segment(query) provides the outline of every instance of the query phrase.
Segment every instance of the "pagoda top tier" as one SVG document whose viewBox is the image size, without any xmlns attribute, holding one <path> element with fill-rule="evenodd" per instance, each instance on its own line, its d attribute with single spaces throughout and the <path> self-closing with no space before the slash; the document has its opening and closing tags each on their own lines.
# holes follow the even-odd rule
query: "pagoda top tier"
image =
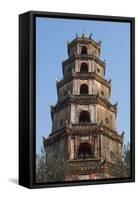
<svg viewBox="0 0 138 200">
<path fill-rule="evenodd" d="M 83 33 L 80 37 L 77 32 L 76 36 L 75 39 L 74 39 L 70 42 L 68 39 L 67 43 L 68 53 L 69 57 L 73 55 L 71 54 L 77 53 L 78 55 L 78 49 L 80 49 L 80 47 L 88 47 L 86 48 L 90 51 L 89 52 L 88 54 L 92 54 L 92 51 L 95 52 L 95 55 L 96 53 L 98 58 L 100 54 L 101 45 L 101 41 L 97 42 L 93 39 L 92 38 L 92 32 L 89 36 L 85 36 L 87 35 L 83 32 Z M 86 50 L 87 49 L 84 49 L 84 55 Z"/>
</svg>

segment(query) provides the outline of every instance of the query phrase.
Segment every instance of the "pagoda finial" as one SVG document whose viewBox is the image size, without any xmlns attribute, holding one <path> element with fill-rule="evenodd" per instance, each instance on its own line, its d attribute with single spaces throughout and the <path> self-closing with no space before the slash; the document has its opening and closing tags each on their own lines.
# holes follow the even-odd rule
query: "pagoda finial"
<svg viewBox="0 0 138 200">
<path fill-rule="evenodd" d="M 82 38 L 85 38 L 86 36 L 85 32 L 85 28 L 83 28 Z"/>
<path fill-rule="evenodd" d="M 83 27 L 83 34 L 85 34 L 85 27 Z"/>
</svg>

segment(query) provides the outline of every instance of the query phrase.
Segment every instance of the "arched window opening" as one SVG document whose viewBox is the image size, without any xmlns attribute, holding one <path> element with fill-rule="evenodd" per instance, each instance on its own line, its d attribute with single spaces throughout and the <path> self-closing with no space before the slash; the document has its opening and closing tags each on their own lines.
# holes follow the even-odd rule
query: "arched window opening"
<svg viewBox="0 0 138 200">
<path fill-rule="evenodd" d="M 97 67 L 97 72 L 100 73 L 100 69 L 98 68 Z"/>
<path fill-rule="evenodd" d="M 90 158 L 91 158 L 92 153 L 91 150 L 91 145 L 87 142 L 83 143 L 82 142 L 79 146 L 78 153 L 78 157 L 83 159 Z"/>
<path fill-rule="evenodd" d="M 64 93 L 64 97 L 67 96 L 67 91 L 65 89 Z"/>
<path fill-rule="evenodd" d="M 80 88 L 80 94 L 88 94 L 88 85 L 86 84 L 82 84 Z"/>
<path fill-rule="evenodd" d="M 61 118 L 60 123 L 59 125 L 62 126 L 63 122 L 63 118 L 62 120 Z"/>
<path fill-rule="evenodd" d="M 81 65 L 80 70 L 81 73 L 88 73 L 88 67 L 87 63 L 83 62 Z"/>
<path fill-rule="evenodd" d="M 101 90 L 101 95 L 104 96 L 104 92 L 105 91 Z"/>
<path fill-rule="evenodd" d="M 79 119 L 79 123 L 85 123 L 90 122 L 90 115 L 88 111 L 81 111 Z"/>
<path fill-rule="evenodd" d="M 86 46 L 82 46 L 81 53 L 82 54 L 87 54 L 87 50 Z"/>
</svg>

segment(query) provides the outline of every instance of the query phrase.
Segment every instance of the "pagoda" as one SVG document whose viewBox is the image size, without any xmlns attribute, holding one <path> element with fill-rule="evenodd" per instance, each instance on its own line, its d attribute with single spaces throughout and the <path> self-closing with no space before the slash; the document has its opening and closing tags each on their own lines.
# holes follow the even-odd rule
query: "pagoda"
<svg viewBox="0 0 138 200">
<path fill-rule="evenodd" d="M 70 42 L 68 40 L 67 45 L 68 58 L 62 62 L 63 80 L 56 80 L 57 93 L 58 99 L 56 105 L 51 105 L 52 130 L 48 138 L 44 138 L 43 142 L 47 157 L 47 165 L 49 165 L 50 174 L 56 177 L 57 182 L 61 180 L 66 181 L 83 180 L 109 178 L 113 178 L 114 176 L 111 169 L 115 165 L 115 161 L 121 153 L 124 133 L 119 134 L 116 129 L 117 103 L 113 105 L 110 101 L 111 89 L 111 80 L 106 80 L 105 78 L 106 62 L 100 59 L 101 45 L 101 41 L 97 42 L 92 38 L 92 33 L 88 38 L 84 32 L 80 37 L 77 33 L 74 40 Z"/>
</svg>

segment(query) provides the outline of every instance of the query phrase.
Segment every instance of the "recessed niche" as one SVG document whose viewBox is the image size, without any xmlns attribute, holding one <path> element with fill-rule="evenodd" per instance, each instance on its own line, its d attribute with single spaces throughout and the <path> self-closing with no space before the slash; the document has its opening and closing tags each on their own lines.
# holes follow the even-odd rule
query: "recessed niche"
<svg viewBox="0 0 138 200">
<path fill-rule="evenodd" d="M 109 120 L 106 116 L 105 121 L 106 122 L 104 123 L 109 124 Z"/>
<path fill-rule="evenodd" d="M 104 92 L 105 91 L 101 90 L 101 95 L 104 96 Z"/>
</svg>

